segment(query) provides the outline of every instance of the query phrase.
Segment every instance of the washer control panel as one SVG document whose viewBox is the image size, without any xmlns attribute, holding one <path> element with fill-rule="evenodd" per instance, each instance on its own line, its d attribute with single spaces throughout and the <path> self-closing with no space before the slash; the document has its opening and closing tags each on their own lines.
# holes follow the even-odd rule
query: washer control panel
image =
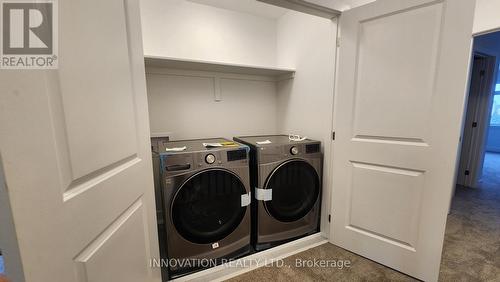
<svg viewBox="0 0 500 282">
<path fill-rule="evenodd" d="M 290 148 L 290 153 L 293 155 L 297 155 L 299 152 L 299 148 L 295 146 L 294 146 Z"/>
</svg>

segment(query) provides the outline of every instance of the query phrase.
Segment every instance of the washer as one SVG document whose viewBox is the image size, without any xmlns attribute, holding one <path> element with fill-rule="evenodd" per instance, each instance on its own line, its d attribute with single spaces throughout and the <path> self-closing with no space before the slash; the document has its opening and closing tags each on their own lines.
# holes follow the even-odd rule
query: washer
<svg viewBox="0 0 500 282">
<path fill-rule="evenodd" d="M 320 142 L 307 139 L 302 141 L 290 141 L 287 135 L 269 135 L 261 136 L 234 137 L 234 140 L 250 146 L 250 162 L 252 194 L 256 196 L 252 204 L 252 214 L 253 218 L 252 231 L 252 243 L 257 251 L 269 248 L 319 231 L 319 223 L 323 158 L 320 149 Z"/>
<path fill-rule="evenodd" d="M 250 240 L 251 221 L 250 204 L 249 162 L 248 157 L 249 147 L 241 144 L 235 146 L 207 149 L 201 143 L 209 143 L 232 142 L 223 138 L 211 139 L 165 142 L 158 147 L 160 166 L 161 192 L 161 204 L 157 208 L 158 218 L 164 222 L 163 226 L 159 226 L 160 242 L 165 241 L 159 246 L 166 246 L 166 250 L 161 250 L 168 260 L 170 279 L 175 278 L 202 268 L 210 267 L 220 263 L 225 259 L 233 259 L 247 254 L 251 251 Z M 182 152 L 167 151 L 167 148 L 181 148 L 186 147 Z"/>
</svg>

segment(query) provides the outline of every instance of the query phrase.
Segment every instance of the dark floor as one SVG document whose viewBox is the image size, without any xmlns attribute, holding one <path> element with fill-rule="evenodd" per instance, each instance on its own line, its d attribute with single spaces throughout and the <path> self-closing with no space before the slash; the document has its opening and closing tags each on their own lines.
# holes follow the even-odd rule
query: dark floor
<svg viewBox="0 0 500 282">
<path fill-rule="evenodd" d="M 228 281 L 235 282 L 260 281 L 279 281 L 277 282 L 306 281 L 417 281 L 412 278 L 364 258 L 344 250 L 329 243 L 326 243 L 322 245 L 284 259 L 284 266 L 278 267 L 262 267 L 233 278 Z M 341 269 L 333 267 L 296 267 L 296 259 L 303 260 L 312 260 L 316 259 L 327 260 L 346 260 L 351 262 L 351 267 Z"/>
<path fill-rule="evenodd" d="M 447 223 L 439 281 L 500 281 L 500 154 L 486 154 L 481 188 L 477 189 L 459 187 L 453 200 L 451 211 Z M 412 278 L 359 256 L 328 243 L 284 259 L 284 267 L 263 267 L 233 278 L 229 281 L 284 281 L 288 282 L 295 281 L 416 281 Z M 351 267 L 342 269 L 331 267 L 295 267 L 295 259 L 310 260 L 316 259 L 331 260 L 351 260 Z"/>
</svg>

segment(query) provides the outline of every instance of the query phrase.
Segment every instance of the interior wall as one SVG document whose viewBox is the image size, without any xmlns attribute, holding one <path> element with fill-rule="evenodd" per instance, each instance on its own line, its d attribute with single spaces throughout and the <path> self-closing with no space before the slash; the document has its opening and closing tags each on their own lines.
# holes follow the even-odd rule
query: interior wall
<svg viewBox="0 0 500 282">
<path fill-rule="evenodd" d="M 500 8 L 500 1 L 496 0 L 476 0 L 476 6 L 474 19 L 473 30 L 474 34 L 500 29 L 500 18 L 499 14 Z"/>
<path fill-rule="evenodd" d="M 488 132 L 487 144 L 486 149 L 487 152 L 498 153 L 500 153 L 500 126 L 490 126 Z"/>
<path fill-rule="evenodd" d="M 330 162 L 331 150 L 331 144 L 335 66 L 337 27 L 337 21 L 318 17 L 314 17 L 294 11 L 290 11 L 278 20 L 277 39 L 277 59 L 278 65 L 291 66 L 297 69 L 294 79 L 278 83 L 278 130 L 283 133 L 291 133 L 303 135 L 321 141 L 325 158 L 323 172 L 323 195 L 321 231 L 327 238 L 329 233 L 328 216 L 330 212 L 331 178 L 331 166 Z"/>
<path fill-rule="evenodd" d="M 232 139 L 233 136 L 264 134 L 273 134 L 277 132 L 277 110 L 276 81 L 254 80 L 245 77 L 223 78 L 220 81 L 221 101 L 215 101 L 214 78 L 208 77 L 161 73 L 161 70 L 146 69 L 151 134 L 168 133 L 172 140 L 214 137 L 224 137 Z"/>
<path fill-rule="evenodd" d="M 144 51 L 145 55 L 163 56 L 170 57 L 244 64 L 271 66 L 276 64 L 276 19 L 262 17 L 246 13 L 223 9 L 182 0 L 141 0 L 141 14 Z"/>
<path fill-rule="evenodd" d="M 494 83 L 500 83 L 500 71 L 499 73 L 500 67 L 500 30 L 496 32 L 489 33 L 475 37 L 473 47 L 474 52 L 477 52 L 496 57 L 496 72 L 493 76 L 496 78 Z M 495 86 L 493 86 L 493 90 L 495 90 Z M 499 28 L 500 26 L 500 20 L 499 22 Z M 500 3 L 500 1 L 497 2 Z"/>
<path fill-rule="evenodd" d="M 253 77 L 233 75 L 228 78 L 220 79 L 221 101 L 215 101 L 215 83 L 214 74 L 199 72 L 176 72 L 147 68 L 147 81 L 151 134 L 168 134 L 175 140 L 196 138 L 219 137 L 231 138 L 237 135 L 264 134 L 272 134 L 277 132 L 276 95 L 276 82 Z M 276 65 L 276 19 L 271 16 L 259 16 L 244 12 L 224 9 L 183 0 L 141 0 L 141 11 L 144 53 L 148 55 L 242 64 L 270 66 Z"/>
</svg>

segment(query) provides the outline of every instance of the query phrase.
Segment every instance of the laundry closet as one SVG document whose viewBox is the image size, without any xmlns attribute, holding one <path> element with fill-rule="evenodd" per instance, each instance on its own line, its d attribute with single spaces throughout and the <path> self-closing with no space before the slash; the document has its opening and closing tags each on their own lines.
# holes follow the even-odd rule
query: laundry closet
<svg viewBox="0 0 500 282">
<path fill-rule="evenodd" d="M 336 51 L 337 21 L 333 14 L 327 18 L 299 12 L 255 1 L 201 1 L 170 0 L 166 1 L 141 1 L 142 30 L 151 136 L 155 141 L 166 137 L 170 140 L 196 139 L 222 137 L 231 140 L 237 136 L 293 134 L 320 141 L 324 158 L 318 169 L 319 179 L 322 183 L 321 202 L 321 230 L 325 238 L 329 232 L 328 223 L 330 187 L 329 179 L 332 132 L 332 118 Z"/>
<path fill-rule="evenodd" d="M 336 19 L 329 19 L 290 10 L 254 1 L 213 1 L 215 6 L 209 5 L 212 1 L 189 1 L 181 0 L 153 1 L 141 1 L 141 13 L 151 136 L 168 136 L 170 140 L 194 139 L 216 137 L 232 138 L 247 135 L 297 134 L 321 141 L 324 154 L 324 164 L 322 224 L 327 223 L 330 189 L 328 178 L 331 137 L 337 26 Z M 322 232 L 328 235 L 328 228 L 325 224 Z M 230 8 L 224 8 L 223 2 Z"/>
<path fill-rule="evenodd" d="M 453 163 L 456 142 L 463 99 L 453 93 L 464 93 L 469 36 L 467 32 L 455 36 L 451 31 L 463 24 L 465 30 L 472 27 L 463 17 L 471 19 L 470 8 L 457 8 L 449 3 L 422 0 L 412 2 L 382 1 L 352 9 L 345 12 L 319 16 L 273 6 L 258 1 L 171 0 L 140 2 L 151 137 L 158 138 L 167 136 L 171 140 L 223 137 L 229 140 L 236 136 L 295 134 L 320 141 L 323 154 L 320 233 L 335 244 L 421 278 L 438 272 L 423 274 L 416 261 L 432 264 L 426 257 L 440 257 L 438 249 L 427 250 L 429 238 L 418 233 L 439 234 L 445 229 L 427 211 L 433 210 L 445 218 L 444 206 L 432 201 L 438 198 L 446 201 L 452 182 L 453 164 L 434 168 L 430 164 L 442 161 L 434 151 L 438 147 L 448 152 L 445 159 Z M 455 61 L 443 59 L 446 43 L 455 48 Z M 462 79 L 454 91 L 442 72 Z M 446 121 L 434 108 L 439 106 L 451 109 Z M 448 132 L 431 123 L 431 119 L 448 123 Z M 392 257 L 405 257 L 396 262 Z M 440 178 L 431 178 L 435 172 Z M 382 255 L 387 251 L 394 255 Z"/>
</svg>

